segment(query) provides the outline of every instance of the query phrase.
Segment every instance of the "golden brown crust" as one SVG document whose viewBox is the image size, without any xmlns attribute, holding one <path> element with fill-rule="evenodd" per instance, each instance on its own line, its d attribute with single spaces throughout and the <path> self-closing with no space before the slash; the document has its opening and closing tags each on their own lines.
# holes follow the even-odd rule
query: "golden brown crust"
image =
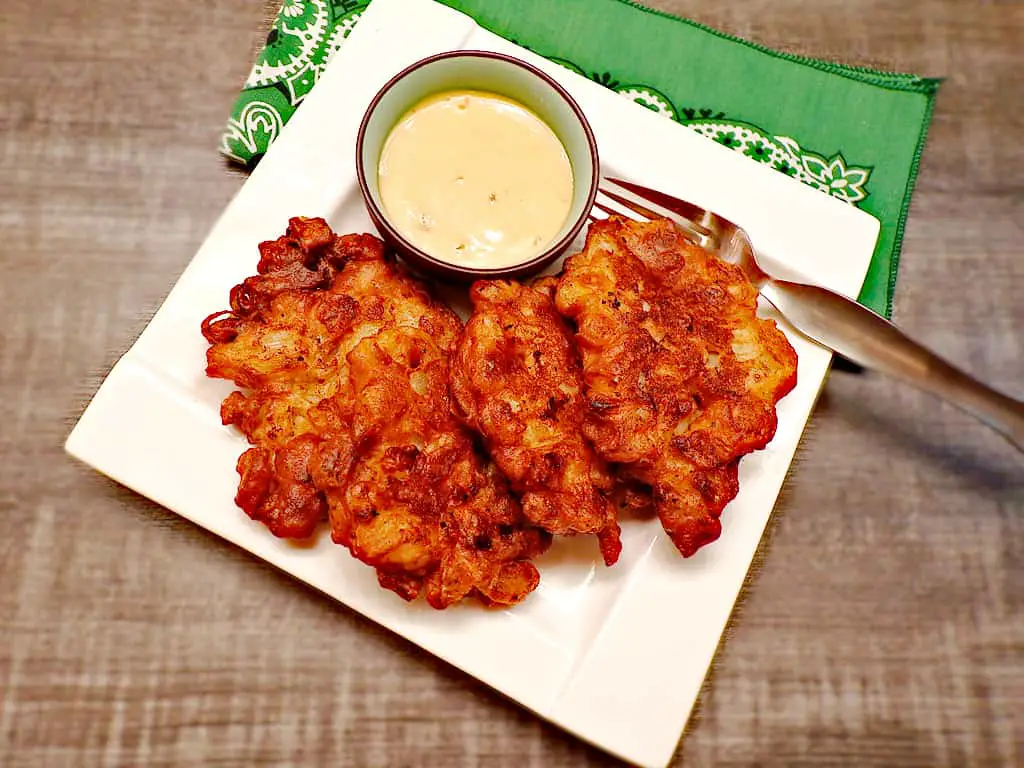
<svg viewBox="0 0 1024 768">
<path fill-rule="evenodd" d="M 584 411 L 581 368 L 569 329 L 545 293 L 510 281 L 479 281 L 469 290 L 474 310 L 456 350 L 451 369 L 451 385 L 458 416 L 480 433 L 497 466 L 508 476 L 512 489 L 520 495 L 524 513 L 530 522 L 554 534 L 598 534 L 602 556 L 609 566 L 617 560 L 621 547 L 615 511 L 606 494 L 612 487 L 612 476 L 581 433 Z"/>
<path fill-rule="evenodd" d="M 618 464 L 631 477 L 651 486 L 656 509 L 668 534 L 685 557 L 719 537 L 721 509 L 738 493 L 737 464 L 743 455 L 763 447 L 772 439 L 777 425 L 775 403 L 796 385 L 796 354 L 774 322 L 756 317 L 757 292 L 737 268 L 689 243 L 666 219 L 643 224 L 615 216 L 591 226 L 584 251 L 568 259 L 555 293 L 557 310 L 576 323 L 588 405 L 584 430 L 605 460 Z"/>
<path fill-rule="evenodd" d="M 248 515 L 265 523 L 276 536 L 308 537 L 327 514 L 334 540 L 377 569 L 380 583 L 408 600 L 423 592 L 431 605 L 442 609 L 471 594 L 495 606 L 515 604 L 536 587 L 539 577 L 530 559 L 545 549 L 549 537 L 528 525 L 502 482 L 475 451 L 469 434 L 451 416 L 447 385 L 449 357 L 461 331 L 459 319 L 386 256 L 381 241 L 367 235 L 335 236 L 321 219 L 292 219 L 285 237 L 261 245 L 258 272 L 231 291 L 231 311 L 210 316 L 202 325 L 209 347 L 207 375 L 231 380 L 247 391 L 230 394 L 222 406 L 223 423 L 236 425 L 253 446 L 239 460 L 240 485 L 236 501 Z"/>
</svg>

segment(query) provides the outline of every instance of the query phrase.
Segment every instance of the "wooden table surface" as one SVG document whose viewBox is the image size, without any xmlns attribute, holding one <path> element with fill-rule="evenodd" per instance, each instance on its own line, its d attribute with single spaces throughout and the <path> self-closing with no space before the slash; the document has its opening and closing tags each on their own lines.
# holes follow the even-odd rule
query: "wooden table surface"
<svg viewBox="0 0 1024 768">
<path fill-rule="evenodd" d="M 264 12 L 259 0 L 169 1 L 4 0 L 0 28 L 0 228 L 3 259 L 0 322 L 0 766 L 131 766 L 144 765 L 567 766 L 616 764 L 462 675 L 249 556 L 67 459 L 61 443 L 105 371 L 141 330 L 244 177 L 226 169 L 216 153 L 219 132 L 260 37 Z M 677 764 L 701 766 L 943 766 L 1024 764 L 1024 461 L 1008 445 L 968 418 L 915 392 L 871 375 L 836 374 L 830 380 L 794 467 L 767 542 L 677 755 Z M 906 235 L 895 319 L 916 336 L 1016 397 L 1024 397 L 1024 99 L 1019 51 L 1024 43 L 1024 6 L 1015 2 L 754 0 L 742 3 L 662 0 L 653 4 L 769 45 L 853 63 L 945 76 Z"/>
</svg>

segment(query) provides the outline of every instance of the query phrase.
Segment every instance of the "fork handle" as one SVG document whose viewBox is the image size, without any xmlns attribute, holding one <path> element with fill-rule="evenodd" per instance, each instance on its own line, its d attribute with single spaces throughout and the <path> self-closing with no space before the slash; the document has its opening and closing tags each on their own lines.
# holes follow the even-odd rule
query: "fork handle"
<svg viewBox="0 0 1024 768">
<path fill-rule="evenodd" d="M 1003 395 L 970 376 L 911 339 L 886 319 L 854 301 L 821 287 L 770 278 L 761 287 L 761 292 L 798 331 L 863 366 L 905 381 L 966 411 L 999 432 L 1017 448 L 1024 452 L 1024 403 Z"/>
</svg>

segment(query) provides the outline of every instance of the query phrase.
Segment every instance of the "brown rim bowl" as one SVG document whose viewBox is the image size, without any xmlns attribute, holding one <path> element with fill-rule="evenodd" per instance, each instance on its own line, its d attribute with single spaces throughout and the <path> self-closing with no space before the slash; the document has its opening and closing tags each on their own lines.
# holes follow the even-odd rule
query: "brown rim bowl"
<svg viewBox="0 0 1024 768">
<path fill-rule="evenodd" d="M 399 72 L 378 91 L 365 113 L 359 129 L 356 150 L 357 177 L 361 193 L 371 219 L 385 241 L 406 261 L 417 270 L 462 282 L 486 279 L 523 277 L 540 272 L 560 256 L 575 239 L 586 224 L 597 193 L 600 172 L 597 145 L 592 129 L 579 106 L 563 87 L 550 76 L 532 65 L 508 55 L 485 51 L 468 50 L 443 53 L 422 59 Z M 379 195 L 378 166 L 382 149 L 390 131 L 411 108 L 430 95 L 456 89 L 478 90 L 496 93 L 521 103 L 536 114 L 553 130 L 565 149 L 573 171 L 573 199 L 569 214 L 560 231 L 545 250 L 524 262 L 498 268 L 486 269 L 455 264 L 436 257 L 409 242 L 391 222 Z"/>
</svg>

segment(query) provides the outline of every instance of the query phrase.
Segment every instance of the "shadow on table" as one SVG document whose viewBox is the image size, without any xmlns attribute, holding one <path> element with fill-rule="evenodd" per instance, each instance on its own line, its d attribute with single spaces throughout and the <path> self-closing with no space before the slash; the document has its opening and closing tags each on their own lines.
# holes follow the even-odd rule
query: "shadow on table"
<svg viewBox="0 0 1024 768">
<path fill-rule="evenodd" d="M 942 470 L 944 474 L 960 478 L 973 488 L 998 502 L 1019 502 L 1024 484 L 1024 468 L 1021 455 L 1002 436 L 949 405 L 912 390 L 914 395 L 930 400 L 932 418 L 914 418 L 905 411 L 905 403 L 892 397 L 893 387 L 880 375 L 868 372 L 858 378 L 857 387 L 826 386 L 818 403 L 818 412 L 844 421 L 852 431 L 877 433 L 880 440 L 905 453 L 917 456 Z M 964 436 L 962 440 L 950 441 L 948 430 L 944 431 L 940 425 L 944 422 L 957 424 L 958 434 Z"/>
</svg>

